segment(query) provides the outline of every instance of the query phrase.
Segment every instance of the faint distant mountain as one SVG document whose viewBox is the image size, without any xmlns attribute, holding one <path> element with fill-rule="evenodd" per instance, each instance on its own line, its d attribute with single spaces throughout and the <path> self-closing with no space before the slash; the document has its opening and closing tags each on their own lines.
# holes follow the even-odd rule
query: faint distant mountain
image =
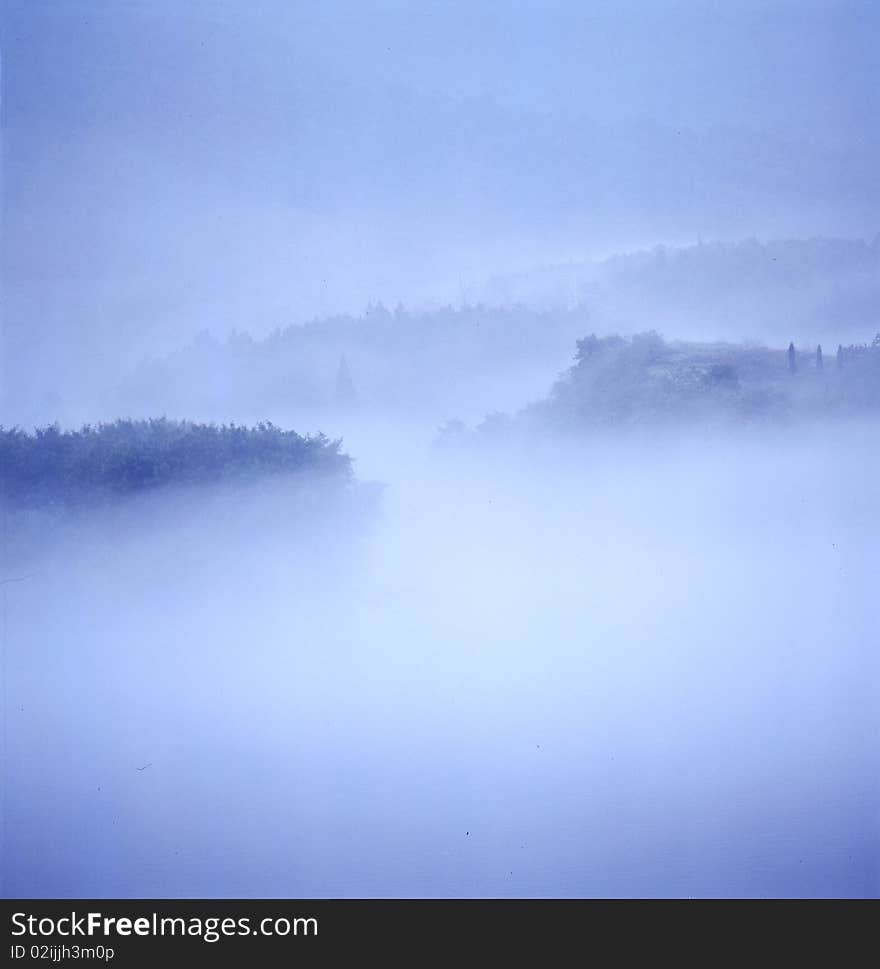
<svg viewBox="0 0 880 969">
<path fill-rule="evenodd" d="M 880 326 L 880 235 L 872 241 L 818 238 L 760 243 L 754 239 L 734 243 L 715 242 L 683 247 L 658 246 L 653 249 L 621 254 L 602 261 L 564 264 L 492 279 L 473 291 L 493 305 L 520 304 L 549 309 L 582 304 L 602 332 L 636 332 L 647 324 L 669 335 L 734 339 L 768 339 L 775 342 L 810 337 L 845 340 L 869 338 Z"/>
</svg>

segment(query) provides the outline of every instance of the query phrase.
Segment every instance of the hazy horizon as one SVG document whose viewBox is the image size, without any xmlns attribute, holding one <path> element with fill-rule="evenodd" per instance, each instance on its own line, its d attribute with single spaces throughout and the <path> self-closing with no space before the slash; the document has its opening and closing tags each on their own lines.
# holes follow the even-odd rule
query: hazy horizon
<svg viewBox="0 0 880 969">
<path fill-rule="evenodd" d="M 68 380 L 73 360 L 100 380 L 148 355 L 167 352 L 205 328 L 222 337 L 233 328 L 258 334 L 328 313 L 359 312 L 372 301 L 414 306 L 452 302 L 496 275 L 651 246 L 722 239 L 840 236 L 873 239 L 880 230 L 880 142 L 876 128 L 880 80 L 872 46 L 880 18 L 870 2 L 738 3 L 734 11 L 698 3 L 311 3 L 24 3 L 8 0 L 2 22 L 4 377 L 7 396 L 21 394 L 23 381 L 45 393 Z"/>
</svg>

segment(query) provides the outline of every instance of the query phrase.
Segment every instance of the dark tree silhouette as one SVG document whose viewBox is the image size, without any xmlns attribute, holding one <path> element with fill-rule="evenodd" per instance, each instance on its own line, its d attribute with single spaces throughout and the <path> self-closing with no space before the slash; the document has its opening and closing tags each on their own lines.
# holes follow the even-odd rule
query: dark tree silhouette
<svg viewBox="0 0 880 969">
<path fill-rule="evenodd" d="M 335 394 L 335 400 L 338 405 L 346 406 L 350 406 L 354 404 L 356 400 L 356 394 L 345 355 L 341 355 L 337 376 Z"/>
<path fill-rule="evenodd" d="M 0 481 L 4 501 L 30 505 L 89 502 L 105 496 L 131 494 L 170 484 L 201 484 L 228 481 L 244 482 L 278 474 L 308 473 L 348 479 L 351 475 L 351 460 L 340 451 L 340 441 L 331 441 L 322 435 L 302 436 L 265 422 L 251 428 L 234 425 L 198 424 L 161 418 L 147 421 L 119 420 L 111 424 L 87 425 L 78 431 L 63 431 L 55 424 L 29 434 L 17 428 L 0 429 Z"/>
<path fill-rule="evenodd" d="M 795 373 L 797 368 L 796 359 L 796 351 L 793 342 L 790 342 L 787 353 L 788 361 L 788 368 L 791 373 Z"/>
<path fill-rule="evenodd" d="M 820 343 L 816 350 L 816 366 L 817 370 L 822 370 L 824 366 L 822 348 Z"/>
</svg>

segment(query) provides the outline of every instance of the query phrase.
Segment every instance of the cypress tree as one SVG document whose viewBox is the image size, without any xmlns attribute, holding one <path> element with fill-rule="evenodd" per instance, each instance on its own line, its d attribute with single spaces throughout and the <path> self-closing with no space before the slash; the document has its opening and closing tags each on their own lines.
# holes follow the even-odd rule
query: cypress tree
<svg viewBox="0 0 880 969">
<path fill-rule="evenodd" d="M 354 404 L 356 399 L 356 395 L 345 355 L 343 353 L 340 360 L 336 383 L 335 398 L 337 404 L 346 406 L 350 406 Z"/>
</svg>

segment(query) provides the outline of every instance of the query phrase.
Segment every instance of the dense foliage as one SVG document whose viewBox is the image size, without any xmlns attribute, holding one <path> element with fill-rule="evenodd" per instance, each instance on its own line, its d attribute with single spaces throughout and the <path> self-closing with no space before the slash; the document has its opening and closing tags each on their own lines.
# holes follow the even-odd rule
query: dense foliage
<svg viewBox="0 0 880 969">
<path fill-rule="evenodd" d="M 32 504 L 67 502 L 104 495 L 125 495 L 170 484 L 191 484 L 254 480 L 262 476 L 295 473 L 321 473 L 344 478 L 351 476 L 351 459 L 340 451 L 340 441 L 330 441 L 322 435 L 305 437 L 264 422 L 254 427 L 190 423 L 162 418 L 138 421 L 126 420 L 85 426 L 79 431 L 62 430 L 56 425 L 36 429 L 32 434 L 17 428 L 0 428 L 0 479 L 4 496 L 9 502 Z"/>
<path fill-rule="evenodd" d="M 784 350 L 726 344 L 667 342 L 654 332 L 634 335 L 631 339 L 592 336 L 578 342 L 575 366 L 555 385 L 548 408 L 578 421 L 641 421 L 667 417 L 721 417 L 751 420 L 783 415 L 812 415 L 880 409 L 880 336 L 870 345 L 840 348 L 835 365 L 826 366 L 820 347 Z"/>
<path fill-rule="evenodd" d="M 559 378 L 548 396 L 512 417 L 502 413 L 491 413 L 477 429 L 483 438 L 499 438 L 529 428 L 541 433 L 550 428 L 620 427 L 671 422 L 748 423 L 788 418 L 879 414 L 880 410 L 880 334 L 869 344 L 842 346 L 827 354 L 819 347 L 781 349 L 720 343 L 668 342 L 653 330 L 630 337 L 592 335 L 578 341 L 574 365 Z M 441 430 L 440 441 L 460 439 L 465 426 L 451 420 Z"/>
</svg>

